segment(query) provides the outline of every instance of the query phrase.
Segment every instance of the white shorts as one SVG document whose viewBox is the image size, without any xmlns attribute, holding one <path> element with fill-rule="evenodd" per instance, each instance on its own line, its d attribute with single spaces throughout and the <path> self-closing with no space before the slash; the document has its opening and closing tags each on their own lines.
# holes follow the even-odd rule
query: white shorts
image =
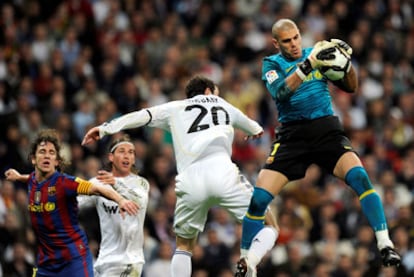
<svg viewBox="0 0 414 277">
<path fill-rule="evenodd" d="M 198 233 L 203 231 L 205 226 L 209 209 L 214 206 L 219 206 L 227 210 L 236 219 L 241 222 L 248 208 L 253 191 L 253 187 L 239 171 L 236 165 L 225 155 L 212 155 L 192 165 L 176 177 L 176 190 L 177 200 L 175 209 L 174 230 L 177 235 L 183 238 L 190 239 L 196 237 Z"/>
<path fill-rule="evenodd" d="M 140 277 L 142 272 L 143 265 L 142 263 L 134 264 L 118 264 L 108 263 L 103 265 L 97 266 L 95 266 L 94 271 L 94 276 L 97 277 Z"/>
</svg>

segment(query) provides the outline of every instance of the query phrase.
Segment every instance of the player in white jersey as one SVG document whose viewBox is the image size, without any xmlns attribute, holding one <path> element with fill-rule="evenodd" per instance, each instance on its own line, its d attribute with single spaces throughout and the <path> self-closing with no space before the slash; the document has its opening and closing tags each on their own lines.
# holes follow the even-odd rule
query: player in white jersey
<svg viewBox="0 0 414 277">
<path fill-rule="evenodd" d="M 263 134 L 263 129 L 258 123 L 250 119 L 239 110 L 218 96 L 218 89 L 211 80 L 203 77 L 194 77 L 188 83 L 185 90 L 188 99 L 171 102 L 130 113 L 98 126 L 94 127 L 88 131 L 83 140 L 83 145 L 102 138 L 107 135 L 116 133 L 122 130 L 144 126 L 156 127 L 171 131 L 177 166 L 176 191 L 177 200 L 175 209 L 174 228 L 176 236 L 177 246 L 172 261 L 172 277 L 179 277 L 191 276 L 191 257 L 193 248 L 199 233 L 203 231 L 207 218 L 208 210 L 213 206 L 220 206 L 224 208 L 240 222 L 243 218 L 249 204 L 252 193 L 252 186 L 239 172 L 238 168 L 231 160 L 234 127 L 239 128 L 247 134 L 246 139 L 250 137 L 257 138 Z M 258 242 L 268 245 L 267 251 L 273 247 L 276 237 L 276 222 L 270 221 L 275 228 L 269 226 L 260 234 L 264 237 Z M 274 218 L 268 215 L 268 219 Z"/>
<path fill-rule="evenodd" d="M 108 157 L 110 164 L 110 171 L 100 170 L 97 177 L 92 178 L 90 181 L 95 184 L 110 184 L 124 197 L 135 202 L 139 205 L 139 212 L 133 216 L 120 217 L 118 205 L 114 202 L 98 196 L 86 197 L 82 196 L 78 197 L 80 209 L 90 206 L 95 206 L 99 217 L 101 233 L 101 238 L 99 254 L 94 266 L 94 273 L 95 277 L 103 276 L 108 277 L 137 277 L 141 276 L 143 265 L 145 261 L 143 251 L 144 236 L 143 232 L 145 215 L 148 201 L 149 185 L 148 181 L 144 178 L 135 174 L 133 168 L 135 160 L 135 148 L 129 137 L 125 135 L 114 141 L 110 146 L 110 150 Z"/>
</svg>

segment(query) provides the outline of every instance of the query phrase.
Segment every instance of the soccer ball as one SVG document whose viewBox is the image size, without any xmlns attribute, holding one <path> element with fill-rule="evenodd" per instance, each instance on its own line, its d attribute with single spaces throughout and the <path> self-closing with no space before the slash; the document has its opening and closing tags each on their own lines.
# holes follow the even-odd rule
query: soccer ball
<svg viewBox="0 0 414 277">
<path fill-rule="evenodd" d="M 350 61 L 342 52 L 338 47 L 335 47 L 335 52 L 332 53 L 336 56 L 335 57 L 333 62 L 333 66 L 321 67 L 320 71 L 326 78 L 332 81 L 335 81 L 340 80 L 344 77 L 349 66 Z"/>
</svg>

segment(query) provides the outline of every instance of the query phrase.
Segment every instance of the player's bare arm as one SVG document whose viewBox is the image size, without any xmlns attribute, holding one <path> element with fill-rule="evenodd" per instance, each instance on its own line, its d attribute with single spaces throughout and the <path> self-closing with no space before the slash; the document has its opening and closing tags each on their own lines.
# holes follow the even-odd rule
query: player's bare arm
<svg viewBox="0 0 414 277">
<path fill-rule="evenodd" d="M 12 181 L 27 182 L 29 178 L 29 175 L 27 174 L 20 174 L 17 170 L 10 168 L 12 169 L 8 169 L 5 173 L 6 180 Z"/>
<path fill-rule="evenodd" d="M 358 87 L 358 81 L 356 72 L 353 66 L 351 66 L 351 68 L 349 72 L 345 75 L 343 79 L 334 82 L 335 85 L 346 92 L 351 93 L 357 92 L 356 91 Z"/>
<path fill-rule="evenodd" d="M 137 214 L 139 209 L 138 205 L 134 202 L 126 199 L 123 197 L 111 187 L 109 186 L 100 185 L 92 184 L 89 191 L 90 194 L 94 194 L 101 195 L 118 203 L 120 209 L 121 215 L 122 216 L 124 216 L 124 212 L 126 212 L 130 215 L 135 215 Z"/>
</svg>

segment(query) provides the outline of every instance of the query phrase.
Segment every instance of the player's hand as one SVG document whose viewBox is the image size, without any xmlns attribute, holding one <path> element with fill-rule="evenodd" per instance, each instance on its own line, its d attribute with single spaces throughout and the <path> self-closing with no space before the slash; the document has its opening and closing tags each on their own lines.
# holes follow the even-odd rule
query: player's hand
<svg viewBox="0 0 414 277">
<path fill-rule="evenodd" d="M 309 73 L 314 69 L 319 69 L 325 66 L 330 66 L 330 61 L 334 60 L 335 56 L 334 54 L 336 45 L 332 42 L 324 40 L 316 43 L 313 48 L 311 52 L 307 58 L 304 62 L 298 64 L 298 68 L 296 71 L 297 74 L 303 81 Z"/>
<path fill-rule="evenodd" d="M 90 144 L 91 143 L 100 139 L 99 132 L 99 127 L 93 127 L 86 133 L 83 139 L 81 144 L 84 145 Z"/>
<path fill-rule="evenodd" d="M 135 215 L 138 213 L 139 209 L 139 207 L 135 202 L 122 198 L 119 202 L 118 204 L 122 218 L 126 217 L 125 216 L 125 212 L 129 214 L 130 215 Z"/>
<path fill-rule="evenodd" d="M 318 69 L 322 67 L 328 66 L 332 66 L 332 62 L 335 58 L 334 52 L 336 51 L 335 49 L 336 45 L 332 42 L 331 42 L 325 40 L 321 41 L 320 41 L 315 44 L 313 49 L 309 55 L 307 59 L 308 59 L 313 69 Z"/>
<path fill-rule="evenodd" d="M 104 170 L 99 170 L 96 178 L 102 183 L 111 185 L 115 185 L 115 178 L 112 173 Z"/>
<path fill-rule="evenodd" d="M 13 169 L 8 169 L 5 173 L 6 180 L 13 181 L 17 181 L 21 176 L 21 175 L 17 170 Z"/>
<path fill-rule="evenodd" d="M 349 44 L 342 40 L 333 38 L 334 39 L 330 39 L 330 42 L 333 42 L 342 52 L 348 59 L 350 59 L 353 52 L 353 50 L 351 46 Z"/>
<path fill-rule="evenodd" d="M 260 133 L 253 135 L 244 136 L 246 137 L 244 138 L 245 140 L 254 139 L 260 138 L 264 133 L 262 130 Z"/>
</svg>

